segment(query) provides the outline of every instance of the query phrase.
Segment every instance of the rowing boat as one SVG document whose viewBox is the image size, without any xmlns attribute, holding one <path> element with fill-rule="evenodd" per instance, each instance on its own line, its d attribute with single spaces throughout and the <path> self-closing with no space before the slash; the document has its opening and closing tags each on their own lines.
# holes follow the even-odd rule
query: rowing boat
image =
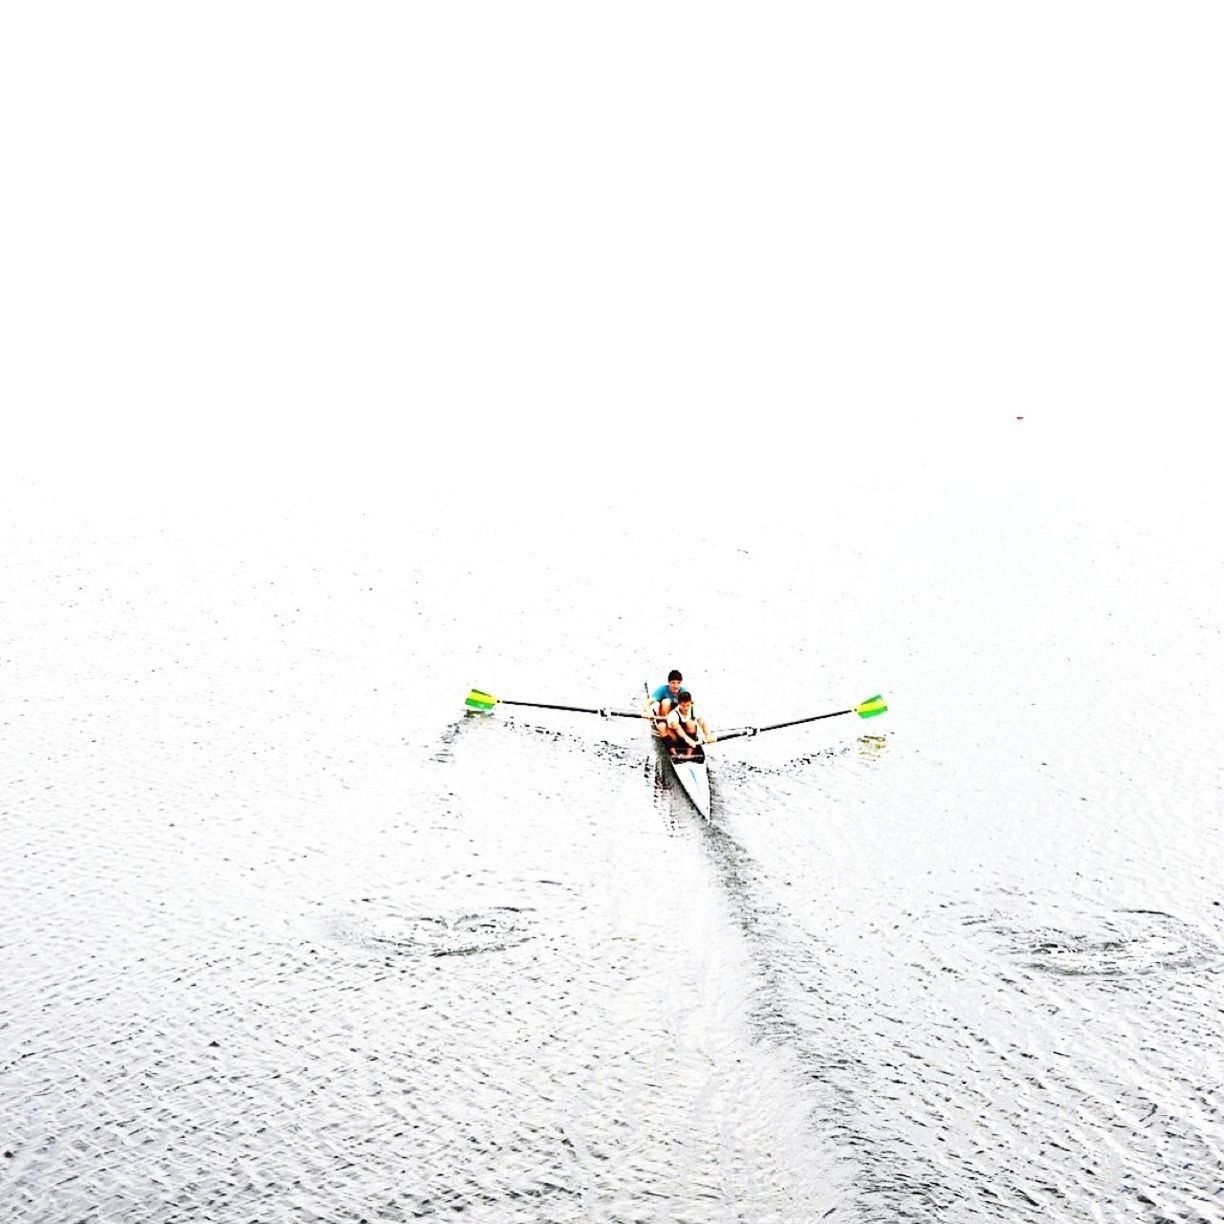
<svg viewBox="0 0 1224 1224">
<path fill-rule="evenodd" d="M 661 739 L 653 722 L 651 726 L 651 736 L 659 748 L 661 755 L 666 758 L 673 772 L 693 805 L 706 820 L 710 820 L 711 797 L 704 746 L 699 744 L 695 749 L 678 756 L 672 755 L 665 740 Z M 650 692 L 648 683 L 646 689 L 648 697 Z"/>
<path fill-rule="evenodd" d="M 500 704 L 592 714 L 608 717 L 619 717 L 651 720 L 651 734 L 691 802 L 705 820 L 710 818 L 711 798 L 704 746 L 699 744 L 696 748 L 678 756 L 672 756 L 658 735 L 649 709 L 641 711 L 571 706 L 533 701 L 513 701 L 496 697 L 482 690 L 472 689 L 464 703 L 470 711 L 488 713 Z M 753 737 L 761 733 L 853 713 L 865 719 L 884 713 L 888 708 L 882 697 L 878 694 L 854 707 L 762 726 L 751 726 L 720 732 L 717 737 L 719 742 L 746 736 Z M 646 684 L 646 692 L 649 700 L 650 686 Z"/>
<path fill-rule="evenodd" d="M 699 746 L 688 755 L 672 756 L 664 742 L 652 731 L 653 737 L 659 745 L 661 753 L 667 760 L 680 784 L 698 812 L 706 819 L 710 820 L 711 796 L 704 746 Z"/>
</svg>

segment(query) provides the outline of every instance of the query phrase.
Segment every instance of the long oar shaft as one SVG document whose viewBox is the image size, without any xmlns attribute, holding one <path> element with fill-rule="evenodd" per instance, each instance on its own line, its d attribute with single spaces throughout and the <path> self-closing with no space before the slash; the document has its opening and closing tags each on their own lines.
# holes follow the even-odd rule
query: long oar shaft
<svg viewBox="0 0 1224 1224">
<path fill-rule="evenodd" d="M 757 730 L 760 732 L 767 731 L 844 715 L 854 713 L 854 707 L 843 710 L 789 721 L 762 727 Z"/>
<path fill-rule="evenodd" d="M 761 727 L 750 727 L 716 735 L 715 740 L 720 743 L 726 740 L 747 736 L 754 736 L 764 732 L 826 719 L 856 712 L 855 707 L 850 709 L 797 719 Z"/>
<path fill-rule="evenodd" d="M 642 718 L 647 716 L 640 712 L 615 710 L 603 708 L 579 707 L 567 705 L 503 699 L 497 699 L 498 704 L 592 714 L 608 717 L 614 716 L 619 717 Z"/>
</svg>

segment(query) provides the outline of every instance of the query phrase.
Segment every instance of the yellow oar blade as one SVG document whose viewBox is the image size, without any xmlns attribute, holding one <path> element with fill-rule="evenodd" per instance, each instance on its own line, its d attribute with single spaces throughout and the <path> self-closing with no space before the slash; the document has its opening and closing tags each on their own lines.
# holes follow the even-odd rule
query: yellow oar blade
<svg viewBox="0 0 1224 1224">
<path fill-rule="evenodd" d="M 889 708 L 879 694 L 868 699 L 856 706 L 854 712 L 863 718 L 869 718 L 886 712 Z"/>
<path fill-rule="evenodd" d="M 498 702 L 497 698 L 480 690 L 472 689 L 466 699 L 464 704 L 469 708 L 474 710 L 487 711 L 493 709 Z"/>
</svg>

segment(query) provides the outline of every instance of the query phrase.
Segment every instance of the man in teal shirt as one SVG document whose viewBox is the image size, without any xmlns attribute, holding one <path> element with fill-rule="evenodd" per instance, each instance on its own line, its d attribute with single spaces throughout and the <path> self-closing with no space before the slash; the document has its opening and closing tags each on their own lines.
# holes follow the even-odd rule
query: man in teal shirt
<svg viewBox="0 0 1224 1224">
<path fill-rule="evenodd" d="M 681 735 L 678 727 L 674 726 L 668 716 L 674 713 L 679 703 L 679 697 L 683 687 L 683 677 L 679 670 L 673 669 L 668 674 L 667 682 L 648 694 L 646 714 L 654 719 L 655 731 L 659 738 L 664 740 L 669 750 L 674 753 L 680 748 Z"/>
<path fill-rule="evenodd" d="M 650 693 L 648 699 L 649 713 L 658 719 L 665 719 L 678 703 L 678 696 L 681 690 L 683 677 L 680 671 L 674 669 L 668 673 L 667 683 L 660 686 Z"/>
</svg>

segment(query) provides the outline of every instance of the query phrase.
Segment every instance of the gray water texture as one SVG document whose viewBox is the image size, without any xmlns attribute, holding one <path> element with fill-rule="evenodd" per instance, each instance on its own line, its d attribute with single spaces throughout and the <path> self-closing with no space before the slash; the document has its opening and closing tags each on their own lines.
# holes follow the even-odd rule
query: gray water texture
<svg viewBox="0 0 1224 1224">
<path fill-rule="evenodd" d="M 67 498 L 33 482 L 4 491 L 0 603 L 0 1218 L 19 1224 L 107 1221 L 778 1221 L 1224 1221 L 1222 814 L 1219 498 L 1186 446 L 1061 436 L 1052 427 L 1008 421 L 949 455 L 916 447 L 832 455 L 762 503 L 712 491 L 679 546 L 626 488 L 552 514 L 547 496 L 426 497 L 381 478 L 345 496 L 286 490 L 271 498 Z M 511 699 L 623 707 L 679 664 L 717 728 L 840 709 L 882 691 L 892 709 L 881 719 L 836 718 L 710 749 L 714 819 L 699 819 L 632 721 L 503 706 L 488 716 L 462 710 L 471 685 Z"/>
</svg>

